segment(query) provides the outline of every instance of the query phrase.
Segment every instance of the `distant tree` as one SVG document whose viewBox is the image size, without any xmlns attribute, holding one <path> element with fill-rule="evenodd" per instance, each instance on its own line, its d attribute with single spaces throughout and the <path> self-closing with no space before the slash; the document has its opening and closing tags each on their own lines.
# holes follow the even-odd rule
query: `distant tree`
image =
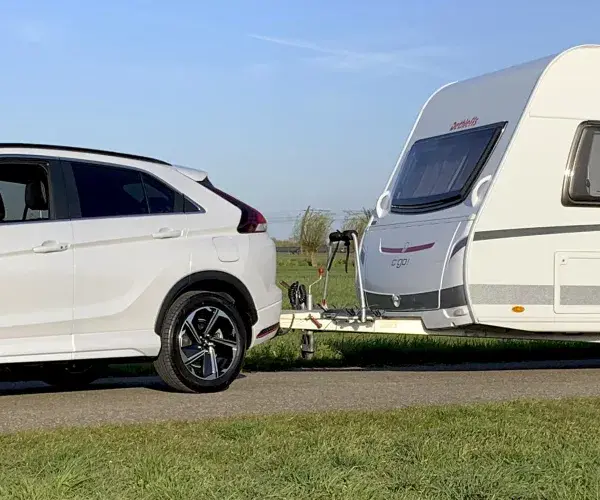
<svg viewBox="0 0 600 500">
<path fill-rule="evenodd" d="M 343 225 L 343 230 L 356 230 L 358 234 L 359 240 L 363 235 L 372 213 L 369 209 L 363 208 L 361 211 L 347 212 Z"/>
<path fill-rule="evenodd" d="M 296 220 L 293 232 L 293 239 L 299 244 L 302 253 L 309 256 L 311 266 L 317 266 L 316 258 L 319 248 L 325 243 L 334 219 L 332 214 L 328 211 L 311 209 L 310 205 L 303 215 Z"/>
</svg>

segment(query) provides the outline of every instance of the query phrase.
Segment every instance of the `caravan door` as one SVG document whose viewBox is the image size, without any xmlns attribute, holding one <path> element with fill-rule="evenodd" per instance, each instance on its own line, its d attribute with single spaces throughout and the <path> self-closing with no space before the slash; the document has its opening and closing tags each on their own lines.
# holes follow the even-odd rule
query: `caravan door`
<svg viewBox="0 0 600 500">
<path fill-rule="evenodd" d="M 368 305 L 374 308 L 403 311 L 416 311 L 455 307 L 465 304 L 462 253 L 472 219 L 478 208 L 483 185 L 492 178 L 488 175 L 480 179 L 482 171 L 505 125 L 505 122 L 476 127 L 418 140 L 413 143 L 397 173 L 389 194 L 389 213 L 381 218 L 375 218 L 363 241 L 361 260 Z M 447 265 L 453 259 L 452 266 Z"/>
</svg>

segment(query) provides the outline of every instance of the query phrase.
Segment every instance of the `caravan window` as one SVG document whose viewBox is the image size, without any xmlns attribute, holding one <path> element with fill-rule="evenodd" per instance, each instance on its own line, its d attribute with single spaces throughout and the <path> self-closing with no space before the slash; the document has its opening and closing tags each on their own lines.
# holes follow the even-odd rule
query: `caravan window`
<svg viewBox="0 0 600 500">
<path fill-rule="evenodd" d="M 580 135 L 572 168 L 573 168 L 568 191 L 569 198 L 572 202 L 589 203 L 600 203 L 600 126 L 585 125 Z"/>
<path fill-rule="evenodd" d="M 469 192 L 471 185 L 484 165 L 505 124 L 501 123 L 460 132 L 452 133 L 416 141 L 413 145 L 400 168 L 393 190 L 392 199 L 392 212 L 398 212 L 433 209 L 438 209 L 449 204 L 454 204 L 463 200 Z"/>
</svg>

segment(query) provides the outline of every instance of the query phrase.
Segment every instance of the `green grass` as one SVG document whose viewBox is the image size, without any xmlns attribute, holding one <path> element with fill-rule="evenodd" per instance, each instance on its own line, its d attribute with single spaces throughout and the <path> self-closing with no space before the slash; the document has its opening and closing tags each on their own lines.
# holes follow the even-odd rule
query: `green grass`
<svg viewBox="0 0 600 500">
<path fill-rule="evenodd" d="M 337 307 L 356 306 L 358 302 L 354 284 L 354 274 L 353 259 L 349 261 L 348 273 L 345 273 L 344 262 L 344 256 L 338 254 L 331 270 L 328 287 L 328 303 L 330 307 Z M 277 282 L 285 281 L 289 284 L 295 281 L 302 283 L 307 287 L 318 279 L 317 268 L 311 267 L 305 257 L 286 255 L 279 255 Z M 323 279 L 311 289 L 315 303 L 321 300 L 325 280 Z M 289 309 L 290 305 L 287 296 L 287 292 L 284 288 L 284 309 Z M 319 265 L 325 266 L 326 256 L 319 255 Z"/>
<path fill-rule="evenodd" d="M 418 364 L 446 364 L 482 362 L 508 362 L 546 360 L 600 359 L 600 345 L 578 342 L 522 341 L 510 340 L 449 338 L 445 337 L 421 337 L 398 335 L 377 335 L 316 333 L 316 355 L 311 361 L 302 359 L 300 353 L 301 335 L 297 332 L 292 332 L 284 336 L 272 340 L 249 351 L 244 367 L 246 371 L 260 371 L 318 367 L 399 367 Z M 339 257 L 335 263 L 331 273 L 328 293 L 330 306 L 356 306 L 357 301 L 354 290 L 354 268 L 350 265 L 348 274 L 344 272 L 343 257 Z M 318 279 L 317 269 L 310 266 L 305 258 L 299 256 L 279 255 L 278 282 L 285 281 L 289 284 L 298 281 L 307 285 Z M 111 366 L 110 375 L 145 375 L 154 373 L 152 366 L 148 364 Z M 312 289 L 315 301 L 321 299 L 323 280 Z M 284 309 L 291 308 L 285 294 Z M 321 255 L 320 264 L 325 264 L 325 258 Z"/>
<path fill-rule="evenodd" d="M 117 499 L 121 500 L 254 499 L 367 500 L 386 499 L 473 499 L 597 499 L 600 495 L 600 422 L 600 399 L 581 399 L 556 402 L 522 402 L 459 407 L 415 408 L 385 413 L 346 413 L 287 416 L 133 426 L 90 428 L 0 436 L 0 499 L 17 500 Z"/>
</svg>

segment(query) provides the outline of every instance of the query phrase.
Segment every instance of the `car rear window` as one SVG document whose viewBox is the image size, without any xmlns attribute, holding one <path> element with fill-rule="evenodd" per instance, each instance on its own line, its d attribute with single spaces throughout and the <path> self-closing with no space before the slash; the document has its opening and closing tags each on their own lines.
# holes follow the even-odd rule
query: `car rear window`
<svg viewBox="0 0 600 500">
<path fill-rule="evenodd" d="M 438 209 L 448 204 L 452 204 L 462 201 L 468 193 L 474 180 L 480 172 L 506 123 L 506 122 L 419 140 L 414 143 L 401 166 L 392 191 L 392 211 L 397 212 L 433 209 Z"/>
</svg>

